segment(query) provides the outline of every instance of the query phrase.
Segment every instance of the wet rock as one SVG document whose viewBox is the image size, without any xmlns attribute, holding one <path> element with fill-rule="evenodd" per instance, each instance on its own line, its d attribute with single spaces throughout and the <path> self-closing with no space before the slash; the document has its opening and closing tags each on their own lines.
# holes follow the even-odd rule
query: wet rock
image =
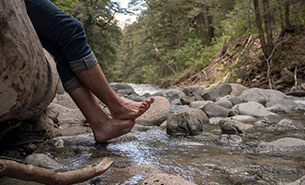
<svg viewBox="0 0 305 185">
<path fill-rule="evenodd" d="M 67 147 L 71 148 L 86 147 L 93 147 L 95 143 L 95 141 L 93 135 L 94 134 L 86 134 L 82 135 L 72 136 L 67 136 L 57 137 L 47 141 L 44 144 L 43 142 L 43 147 L 47 148 L 51 147 L 52 148 L 62 148 Z"/>
<path fill-rule="evenodd" d="M 201 110 L 205 112 L 208 116 L 209 117 L 228 117 L 228 113 L 229 113 L 228 109 L 225 108 L 217 105 L 214 103 L 208 103 L 202 107 L 201 106 Z"/>
<path fill-rule="evenodd" d="M 169 101 L 166 98 L 158 96 L 153 98 L 155 99 L 154 101 L 151 105 L 148 111 L 147 111 L 136 120 L 136 124 L 138 124 L 148 126 L 158 125 L 159 126 L 163 121 L 167 119 L 167 118 L 170 113 L 170 105 Z"/>
<path fill-rule="evenodd" d="M 213 101 L 194 101 L 190 103 L 190 107 L 193 108 L 199 108 L 209 103 L 213 103 Z"/>
<path fill-rule="evenodd" d="M 48 169 L 56 171 L 63 169 L 64 169 L 64 167 L 63 165 L 58 163 L 53 159 L 52 159 L 48 156 L 45 154 L 34 154 L 27 156 L 24 161 L 25 164 L 31 165 Z"/>
<path fill-rule="evenodd" d="M 216 86 L 211 87 L 207 89 L 205 89 L 202 96 L 204 100 L 208 100 L 215 101 L 217 98 L 222 97 L 226 95 L 229 95 L 232 91 L 232 89 L 230 85 L 226 83 L 221 83 L 223 84 L 220 84 Z"/>
<path fill-rule="evenodd" d="M 305 185 L 305 176 L 304 176 L 299 179 L 293 182 L 289 183 L 282 183 L 279 185 Z"/>
<path fill-rule="evenodd" d="M 221 101 L 217 101 L 215 104 L 219 106 L 223 107 L 227 109 L 231 109 L 233 106 L 232 102 L 223 100 L 219 100 Z"/>
<path fill-rule="evenodd" d="M 140 185 L 196 185 L 180 177 L 171 175 L 170 174 L 162 173 L 156 173 L 149 176 L 149 177 L 140 183 Z"/>
<path fill-rule="evenodd" d="M 208 123 L 209 122 L 207 117 L 205 113 L 198 109 L 190 108 L 186 108 L 170 115 L 167 120 L 167 127 L 166 132 L 170 135 L 188 135 L 192 136 L 201 134 L 203 130 L 203 125 Z"/>
<path fill-rule="evenodd" d="M 202 97 L 204 89 L 205 89 L 204 87 L 197 85 L 191 85 L 193 86 L 189 86 L 183 89 L 183 91 L 187 97 L 188 96 L 194 98 L 195 101 L 202 101 L 203 99 Z"/>
<path fill-rule="evenodd" d="M 278 155 L 295 155 L 293 156 L 299 155 L 304 156 L 305 152 L 305 140 L 300 139 L 296 138 L 286 137 L 287 138 L 283 138 L 270 142 L 263 142 L 259 145 L 258 149 L 259 153 L 266 153 Z"/>
<path fill-rule="evenodd" d="M 222 119 L 224 120 L 219 121 L 219 123 L 221 130 L 223 134 L 241 134 L 245 133 L 246 130 L 253 128 L 253 126 L 249 124 L 245 124 L 241 122 L 234 120 L 226 119 Z"/>
<path fill-rule="evenodd" d="M 228 134 L 223 134 L 217 138 L 217 141 L 220 143 L 224 145 L 234 146 L 238 146 L 242 144 L 243 144 L 243 138 L 241 136 Z"/>
<path fill-rule="evenodd" d="M 153 94 L 153 96 L 161 96 L 166 98 L 171 102 L 176 99 L 180 99 L 179 100 L 186 95 L 180 90 L 178 89 L 168 89 L 166 90 L 162 90 Z"/>
<path fill-rule="evenodd" d="M 238 121 L 245 123 L 252 123 L 258 120 L 255 118 L 256 117 L 245 115 L 235 115 L 237 116 L 230 117 L 230 119 Z"/>
<path fill-rule="evenodd" d="M 281 104 L 276 104 L 266 109 L 269 111 L 277 114 L 282 114 L 287 113 L 292 111 L 292 109 L 288 106 Z"/>
<path fill-rule="evenodd" d="M 240 84 L 234 83 L 230 83 L 230 85 L 232 89 L 231 95 L 238 96 L 240 96 L 244 91 L 248 89 L 248 88 Z"/>
<path fill-rule="evenodd" d="M 263 117 L 273 115 L 277 115 L 273 113 L 268 111 L 264 106 L 256 102 L 252 102 L 254 101 L 240 104 L 234 106 L 233 109 L 237 109 L 241 115 L 247 115 L 257 117 Z"/>
</svg>

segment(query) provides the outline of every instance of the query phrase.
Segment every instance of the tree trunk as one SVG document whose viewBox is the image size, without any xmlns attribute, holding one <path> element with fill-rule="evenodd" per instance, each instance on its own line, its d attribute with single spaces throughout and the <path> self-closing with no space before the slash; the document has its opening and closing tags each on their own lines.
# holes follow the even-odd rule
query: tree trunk
<svg viewBox="0 0 305 185">
<path fill-rule="evenodd" d="M 51 56 L 46 56 L 33 27 L 27 15 L 23 0 L 1 0 L 0 3 L 0 84 L 0 123 L 10 120 L 24 120 L 39 116 L 40 113 L 47 107 L 54 97 L 55 95 L 59 78 L 57 74 L 54 62 Z"/>
<path fill-rule="evenodd" d="M 212 41 L 212 39 L 214 36 L 214 29 L 211 25 L 212 23 L 212 19 L 210 15 L 209 17 L 209 6 L 205 4 L 202 4 L 202 12 L 204 28 L 205 38 L 208 46 L 209 45 L 210 45 Z"/>
<path fill-rule="evenodd" d="M 251 0 L 248 0 L 247 16 L 247 31 L 249 36 L 251 33 L 251 25 L 250 12 L 251 4 Z"/>
<path fill-rule="evenodd" d="M 261 45 L 263 51 L 265 56 L 268 57 L 269 55 L 267 50 L 265 38 L 263 29 L 262 24 L 260 12 L 259 5 L 259 1 L 257 0 L 253 0 L 255 16 L 256 18 L 256 23 L 258 30 L 259 34 L 259 38 Z"/>
<path fill-rule="evenodd" d="M 272 15 L 271 10 L 269 4 L 269 0 L 263 0 L 264 17 L 265 23 L 266 41 L 267 39 L 266 46 L 267 53 L 266 58 L 268 58 L 269 57 L 273 48 L 273 44 L 272 29 Z"/>
<path fill-rule="evenodd" d="M 291 27 L 289 17 L 289 13 L 290 15 L 289 10 L 289 0 L 285 0 L 284 3 L 285 17 L 285 27 L 286 29 Z"/>
</svg>

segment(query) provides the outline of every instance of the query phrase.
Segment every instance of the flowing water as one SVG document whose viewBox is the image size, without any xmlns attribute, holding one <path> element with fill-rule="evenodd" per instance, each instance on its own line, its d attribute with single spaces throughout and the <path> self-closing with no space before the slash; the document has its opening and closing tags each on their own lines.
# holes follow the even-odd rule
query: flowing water
<svg viewBox="0 0 305 185">
<path fill-rule="evenodd" d="M 69 167 L 68 169 L 78 169 L 97 162 L 103 157 L 108 156 L 119 162 L 120 166 L 149 165 L 153 165 L 165 172 L 182 177 L 189 181 L 199 184 L 279 184 L 282 182 L 292 182 L 300 178 L 305 175 L 305 151 L 299 151 L 291 153 L 261 153 L 258 149 L 259 143 L 273 141 L 280 138 L 289 137 L 299 138 L 305 140 L 305 116 L 303 111 L 296 112 L 290 114 L 269 118 L 269 123 L 251 130 L 244 135 L 231 138 L 231 142 L 225 143 L 220 141 L 221 132 L 218 125 L 210 125 L 205 127 L 205 131 L 201 136 L 191 137 L 174 137 L 167 135 L 165 131 L 157 127 L 149 127 L 144 131 L 136 131 L 132 133 L 133 139 L 128 139 L 117 142 L 111 142 L 105 145 L 100 145 L 88 146 L 81 144 L 79 148 L 64 147 L 57 149 L 43 149 L 55 156 L 57 161 Z M 145 85 L 138 86 L 133 85 L 136 91 L 141 94 L 150 93 L 157 90 L 151 86 Z M 133 174 L 129 179 L 117 184 L 137 184 L 144 177 L 139 174 Z M 102 181 L 91 181 L 90 184 L 98 184 Z M 115 173 L 114 168 L 111 168 L 108 174 Z M 83 136 L 86 144 L 86 137 L 92 138 L 92 136 Z M 111 184 L 109 180 L 104 184 Z M 117 176 L 120 174 L 112 174 L 112 176 Z"/>
</svg>

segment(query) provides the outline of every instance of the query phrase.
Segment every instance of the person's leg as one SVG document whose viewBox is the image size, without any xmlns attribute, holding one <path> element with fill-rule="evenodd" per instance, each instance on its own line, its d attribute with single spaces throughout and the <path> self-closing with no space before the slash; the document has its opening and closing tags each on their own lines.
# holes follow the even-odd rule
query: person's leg
<svg viewBox="0 0 305 185">
<path fill-rule="evenodd" d="M 110 139 L 118 137 L 127 133 L 134 127 L 135 121 L 133 120 L 126 120 L 112 119 L 107 116 L 102 110 L 100 106 L 97 102 L 93 94 L 84 87 L 80 87 L 70 93 L 71 97 L 76 103 L 86 118 L 90 125 L 93 131 L 96 142 L 105 142 Z"/>
<path fill-rule="evenodd" d="M 53 41 L 61 46 L 66 59 L 68 62 L 73 72 L 77 74 L 78 78 L 82 81 L 84 85 L 90 89 L 99 99 L 107 105 L 111 112 L 113 117 L 119 119 L 134 119 L 136 118 L 145 112 L 153 101 L 153 98 L 140 103 L 134 102 L 128 102 L 120 98 L 111 88 L 98 64 L 96 59 L 90 47 L 87 43 L 87 39 L 82 24 L 71 16 L 67 14 L 47 0 L 25 0 L 30 17 L 38 34 Z"/>
</svg>

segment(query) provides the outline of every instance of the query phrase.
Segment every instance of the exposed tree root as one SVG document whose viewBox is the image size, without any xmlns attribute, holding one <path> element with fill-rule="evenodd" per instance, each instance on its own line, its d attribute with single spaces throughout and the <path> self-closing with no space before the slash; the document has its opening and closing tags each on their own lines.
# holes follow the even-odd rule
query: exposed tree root
<svg viewBox="0 0 305 185">
<path fill-rule="evenodd" d="M 26 165 L 18 163 L 13 161 L 0 159 L 0 176 L 6 176 L 23 180 L 28 181 L 33 181 L 49 185 L 62 185 L 80 183 L 102 174 L 110 167 L 113 162 L 110 158 L 104 158 L 99 164 L 95 166 L 91 166 L 81 169 L 72 171 L 64 172 L 56 172 L 42 168 L 37 167 L 30 165 Z"/>
</svg>

